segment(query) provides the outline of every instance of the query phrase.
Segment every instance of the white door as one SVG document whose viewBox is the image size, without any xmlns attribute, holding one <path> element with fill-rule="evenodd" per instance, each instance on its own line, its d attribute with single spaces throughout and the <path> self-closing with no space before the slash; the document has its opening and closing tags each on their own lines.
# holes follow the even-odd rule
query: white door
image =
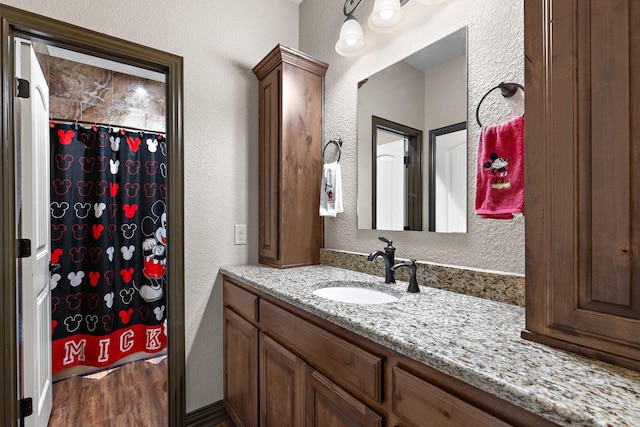
<svg viewBox="0 0 640 427">
<path fill-rule="evenodd" d="M 22 359 L 22 397 L 33 399 L 33 414 L 25 418 L 25 426 L 47 426 L 52 406 L 51 314 L 50 276 L 49 267 L 50 259 L 49 168 L 48 88 L 34 51 L 29 41 L 16 40 L 16 73 L 18 78 L 28 80 L 30 84 L 30 98 L 19 98 L 19 127 L 20 131 L 18 176 L 19 238 L 31 240 L 31 255 L 19 259 L 20 330 L 19 335 Z"/>
<path fill-rule="evenodd" d="M 466 232 L 467 198 L 467 137 L 466 128 L 455 132 L 439 135 L 437 140 L 436 159 L 436 181 L 435 185 L 436 211 L 436 232 Z"/>
<path fill-rule="evenodd" d="M 405 216 L 405 190 L 404 139 L 394 141 L 377 146 L 376 175 L 376 229 L 381 230 L 404 230 Z"/>
</svg>

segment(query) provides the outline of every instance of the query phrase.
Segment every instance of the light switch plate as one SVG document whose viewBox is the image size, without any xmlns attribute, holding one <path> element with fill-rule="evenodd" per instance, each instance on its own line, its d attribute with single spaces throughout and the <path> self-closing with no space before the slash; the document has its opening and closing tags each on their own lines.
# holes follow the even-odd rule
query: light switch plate
<svg viewBox="0 0 640 427">
<path fill-rule="evenodd" d="M 246 224 L 236 224 L 234 227 L 234 241 L 235 245 L 246 245 L 247 243 L 246 228 Z"/>
</svg>

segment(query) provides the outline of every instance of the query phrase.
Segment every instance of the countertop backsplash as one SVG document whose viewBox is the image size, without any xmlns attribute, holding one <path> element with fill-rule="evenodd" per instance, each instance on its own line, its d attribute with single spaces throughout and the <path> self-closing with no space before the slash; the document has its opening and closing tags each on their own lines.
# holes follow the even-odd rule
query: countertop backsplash
<svg viewBox="0 0 640 427">
<path fill-rule="evenodd" d="M 417 273 L 418 284 L 458 293 L 487 299 L 520 306 L 525 306 L 525 276 L 449 266 L 419 261 L 415 261 L 418 266 Z M 383 259 L 377 258 L 373 263 L 367 260 L 367 254 L 323 248 L 320 255 L 321 264 L 380 276 L 384 277 L 385 266 Z M 401 281 L 409 281 L 409 269 L 397 269 L 394 276 Z M 409 260 L 396 257 L 396 263 Z"/>
</svg>

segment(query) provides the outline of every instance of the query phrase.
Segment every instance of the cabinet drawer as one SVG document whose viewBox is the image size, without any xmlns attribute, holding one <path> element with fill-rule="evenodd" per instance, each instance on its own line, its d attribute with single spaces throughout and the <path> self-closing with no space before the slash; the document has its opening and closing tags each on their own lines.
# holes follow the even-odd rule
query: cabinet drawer
<svg viewBox="0 0 640 427">
<path fill-rule="evenodd" d="M 260 300 L 260 311 L 261 329 L 284 345 L 302 358 L 310 365 L 328 377 L 337 384 L 356 395 L 363 394 L 377 402 L 381 402 L 382 394 L 381 380 L 382 372 L 382 358 L 366 351 L 264 300 Z"/>
<path fill-rule="evenodd" d="M 430 425 L 467 427 L 468 426 L 506 426 L 510 425 L 475 407 L 428 382 L 417 377 L 395 366 L 393 373 L 392 410 L 398 415 L 418 426 L 424 425 L 424 420 L 429 420 Z"/>
<path fill-rule="evenodd" d="M 254 322 L 258 322 L 258 297 L 252 293 L 248 292 L 232 283 L 225 277 L 223 281 L 223 297 L 224 305 L 228 307 L 246 319 Z"/>
</svg>

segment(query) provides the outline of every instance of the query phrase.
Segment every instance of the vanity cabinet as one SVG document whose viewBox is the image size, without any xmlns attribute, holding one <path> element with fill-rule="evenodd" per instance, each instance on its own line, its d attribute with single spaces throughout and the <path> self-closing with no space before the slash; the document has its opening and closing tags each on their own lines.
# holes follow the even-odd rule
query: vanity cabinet
<svg viewBox="0 0 640 427">
<path fill-rule="evenodd" d="M 514 405 L 464 383 L 264 293 L 239 280 L 224 276 L 224 329 L 225 407 L 237 426 L 347 427 L 352 426 L 376 427 L 469 426 L 551 426 L 555 424 Z"/>
<path fill-rule="evenodd" d="M 634 369 L 640 370 L 640 179 L 640 27 L 640 2 L 634 0 L 576 1 L 525 0 L 526 108 L 525 132 L 526 184 L 526 328 L 522 337 Z"/>
<path fill-rule="evenodd" d="M 259 82 L 259 262 L 275 267 L 288 267 L 318 264 L 323 240 L 323 222 L 319 214 L 320 190 L 322 171 L 322 125 L 324 78 L 328 65 L 296 50 L 278 44 L 253 70 Z"/>
<path fill-rule="evenodd" d="M 369 361 L 377 359 L 365 351 L 325 332 L 304 320 L 296 317 L 279 307 L 263 300 L 256 306 L 257 297 L 224 279 L 224 326 L 225 407 L 237 426 L 255 426 L 296 427 L 304 425 L 321 427 L 328 426 L 362 426 L 381 427 L 383 418 L 324 375 L 332 377 L 352 390 L 366 389 L 369 395 L 381 396 L 380 372 L 382 368 L 379 362 L 374 368 Z M 268 330 L 288 345 L 288 349 L 270 336 Z M 291 337 L 279 336 L 279 331 L 289 331 Z M 370 386 L 374 381 L 377 389 L 371 391 Z M 242 313 L 250 318 L 245 319 L 236 312 Z M 293 353 L 304 354 L 305 360 Z M 254 312 L 254 306 L 260 308 Z"/>
</svg>

